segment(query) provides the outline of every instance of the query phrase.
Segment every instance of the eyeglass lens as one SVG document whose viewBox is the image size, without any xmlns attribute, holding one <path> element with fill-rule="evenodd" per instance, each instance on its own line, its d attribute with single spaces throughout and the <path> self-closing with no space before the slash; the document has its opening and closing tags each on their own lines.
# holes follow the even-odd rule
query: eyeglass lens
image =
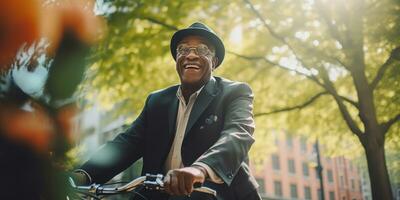
<svg viewBox="0 0 400 200">
<path fill-rule="evenodd" d="M 177 50 L 178 54 L 183 55 L 188 55 L 192 49 L 195 53 L 196 54 L 200 56 L 204 56 L 208 54 L 210 52 L 206 45 L 200 45 L 196 47 L 190 47 L 186 45 L 180 45 Z"/>
</svg>

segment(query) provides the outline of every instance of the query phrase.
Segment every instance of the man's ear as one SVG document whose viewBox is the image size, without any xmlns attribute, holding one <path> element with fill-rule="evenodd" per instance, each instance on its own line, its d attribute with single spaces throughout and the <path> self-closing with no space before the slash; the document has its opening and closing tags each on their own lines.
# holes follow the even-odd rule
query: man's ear
<svg viewBox="0 0 400 200">
<path fill-rule="evenodd" d="M 218 62 L 218 57 L 214 56 L 212 60 L 213 66 L 213 71 L 216 67 Z"/>
</svg>

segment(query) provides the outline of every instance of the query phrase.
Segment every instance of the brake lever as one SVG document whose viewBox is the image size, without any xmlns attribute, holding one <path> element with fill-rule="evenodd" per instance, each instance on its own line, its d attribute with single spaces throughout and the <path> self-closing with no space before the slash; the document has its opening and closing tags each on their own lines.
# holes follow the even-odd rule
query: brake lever
<svg viewBox="0 0 400 200">
<path fill-rule="evenodd" d="M 146 180 L 144 182 L 145 188 L 149 190 L 156 190 L 160 191 L 164 190 L 163 176 L 162 174 L 153 175 L 149 174 L 146 174 Z"/>
</svg>

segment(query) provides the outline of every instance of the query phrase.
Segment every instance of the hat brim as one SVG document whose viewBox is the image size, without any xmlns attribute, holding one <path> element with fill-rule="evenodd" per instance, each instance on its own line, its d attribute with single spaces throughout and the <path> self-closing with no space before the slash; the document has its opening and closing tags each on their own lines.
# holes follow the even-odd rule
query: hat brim
<svg viewBox="0 0 400 200">
<path fill-rule="evenodd" d="M 200 36 L 208 40 L 215 48 L 216 52 L 216 56 L 218 59 L 218 61 L 215 67 L 218 67 L 222 62 L 224 58 L 225 54 L 225 49 L 223 43 L 220 38 L 211 32 L 204 29 L 198 28 L 186 28 L 188 29 L 183 29 L 178 31 L 172 36 L 170 46 L 170 50 L 174 60 L 176 60 L 177 48 L 178 43 L 184 38 L 188 36 L 195 35 Z"/>
</svg>

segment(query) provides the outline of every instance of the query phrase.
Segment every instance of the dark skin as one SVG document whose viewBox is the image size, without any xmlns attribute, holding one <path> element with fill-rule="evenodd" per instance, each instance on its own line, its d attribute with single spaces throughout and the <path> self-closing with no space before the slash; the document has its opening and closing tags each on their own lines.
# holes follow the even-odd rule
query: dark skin
<svg viewBox="0 0 400 200">
<path fill-rule="evenodd" d="M 211 54 L 204 56 L 200 56 L 196 54 L 194 50 L 191 50 L 189 54 L 185 56 L 177 54 L 176 65 L 176 70 L 180 78 L 181 84 L 182 93 L 184 97 L 187 103 L 190 95 L 200 89 L 209 80 L 216 65 L 218 60 L 218 58 Z M 179 44 L 185 44 L 191 47 L 195 47 L 201 44 L 206 44 L 212 52 L 215 48 L 209 44 L 207 40 L 199 36 L 187 36 L 181 40 Z"/>
<path fill-rule="evenodd" d="M 194 50 L 191 50 L 187 56 L 177 54 L 176 65 L 176 69 L 181 81 L 181 88 L 185 101 L 188 102 L 191 95 L 198 90 L 209 81 L 213 70 L 214 70 L 218 60 L 213 53 L 205 56 L 200 56 L 196 54 Z M 171 195 L 188 195 L 193 192 L 193 184 L 198 182 L 203 183 L 208 176 L 207 172 L 202 166 L 190 166 L 184 168 L 169 170 L 165 177 L 164 181 L 165 191 Z M 179 44 L 185 44 L 191 47 L 196 47 L 200 44 L 206 44 L 212 52 L 214 48 L 205 38 L 198 36 L 188 36 L 181 40 Z"/>
</svg>

